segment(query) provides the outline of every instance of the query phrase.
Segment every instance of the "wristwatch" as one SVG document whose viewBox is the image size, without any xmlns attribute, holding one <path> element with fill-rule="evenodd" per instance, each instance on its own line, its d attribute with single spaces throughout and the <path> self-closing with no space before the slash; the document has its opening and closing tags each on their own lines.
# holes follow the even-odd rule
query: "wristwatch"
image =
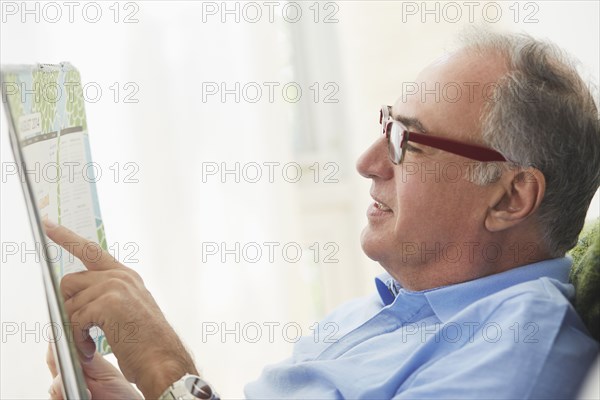
<svg viewBox="0 0 600 400">
<path fill-rule="evenodd" d="M 181 378 L 166 389 L 164 393 L 159 398 L 159 400 L 220 400 L 219 396 L 208 383 L 198 376 L 189 374 L 186 374 Z"/>
</svg>

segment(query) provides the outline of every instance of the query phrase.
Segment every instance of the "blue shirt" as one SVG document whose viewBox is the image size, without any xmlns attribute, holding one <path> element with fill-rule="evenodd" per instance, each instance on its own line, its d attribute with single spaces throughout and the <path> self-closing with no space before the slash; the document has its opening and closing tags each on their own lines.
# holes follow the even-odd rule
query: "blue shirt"
<svg viewBox="0 0 600 400">
<path fill-rule="evenodd" d="M 278 364 L 266 367 L 258 380 L 245 386 L 245 394 L 248 399 L 284 398 L 305 399 L 490 399 L 573 398 L 598 351 L 598 344 L 588 336 L 587 331 L 568 300 L 574 295 L 574 287 L 567 282 L 571 261 L 566 257 L 531 264 L 471 281 L 424 291 L 409 291 L 402 288 L 386 274 L 376 279 L 378 293 L 371 297 L 355 300 L 340 307 L 320 323 L 315 335 L 303 337 L 296 343 L 291 357 Z"/>
</svg>

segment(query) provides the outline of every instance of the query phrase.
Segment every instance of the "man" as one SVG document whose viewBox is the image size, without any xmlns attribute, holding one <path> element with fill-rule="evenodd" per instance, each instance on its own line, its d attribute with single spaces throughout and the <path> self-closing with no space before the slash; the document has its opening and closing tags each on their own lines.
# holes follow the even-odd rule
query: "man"
<svg viewBox="0 0 600 400">
<path fill-rule="evenodd" d="M 553 47 L 525 36 L 481 35 L 422 70 L 415 84 L 419 88 L 461 88 L 462 95 L 429 96 L 421 91 L 405 93 L 391 106 L 380 110 L 381 135 L 356 164 L 361 175 L 372 180 L 371 192 L 374 202 L 367 211 L 368 223 L 361 236 L 364 253 L 381 264 L 387 273 L 377 279 L 377 294 L 342 306 L 323 321 L 339 328 L 334 341 L 315 342 L 312 337 L 299 340 L 290 359 L 266 368 L 258 380 L 245 386 L 248 398 L 462 398 L 573 398 L 598 349 L 569 302 L 574 290 L 567 280 L 571 261 L 563 255 L 575 244 L 592 197 L 600 183 L 600 134 L 597 109 L 586 86 L 569 62 Z M 107 254 L 83 260 L 90 271 L 65 276 L 61 287 L 73 326 L 113 326 L 133 321 L 139 327 L 137 343 L 121 343 L 106 331 L 123 376 L 94 352 L 94 343 L 81 332 L 74 332 L 93 398 L 136 398 L 128 382 L 134 382 L 147 398 L 158 398 L 185 374 L 198 374 L 193 362 L 136 273 L 119 264 Z M 47 235 L 60 245 L 86 242 L 62 226 L 47 225 Z M 70 252 L 84 259 L 83 246 L 69 246 Z M 57 379 L 50 388 L 53 397 L 60 396 Z M 415 169 L 427 171 L 446 171 L 435 175 L 415 173 Z"/>
</svg>

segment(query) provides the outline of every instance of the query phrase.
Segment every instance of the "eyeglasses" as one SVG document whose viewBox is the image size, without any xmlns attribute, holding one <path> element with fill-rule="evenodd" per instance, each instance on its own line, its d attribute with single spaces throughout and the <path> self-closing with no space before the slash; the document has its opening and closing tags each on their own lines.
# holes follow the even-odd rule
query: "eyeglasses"
<svg viewBox="0 0 600 400">
<path fill-rule="evenodd" d="M 380 111 L 380 123 L 382 127 L 382 133 L 386 136 L 388 144 L 388 151 L 390 159 L 395 165 L 401 164 L 409 141 L 442 150 L 471 159 L 482 162 L 507 161 L 507 159 L 500 153 L 490 148 L 458 141 L 452 139 L 409 131 L 404 124 L 391 118 L 391 106 L 383 105 Z"/>
</svg>

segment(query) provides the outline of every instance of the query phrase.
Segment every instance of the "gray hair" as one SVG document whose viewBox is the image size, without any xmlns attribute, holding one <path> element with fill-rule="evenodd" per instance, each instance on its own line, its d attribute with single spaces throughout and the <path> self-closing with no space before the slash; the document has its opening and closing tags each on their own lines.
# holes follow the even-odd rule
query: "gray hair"
<svg viewBox="0 0 600 400">
<path fill-rule="evenodd" d="M 577 72 L 577 63 L 554 44 L 537 40 L 526 34 L 502 34 L 478 30 L 462 36 L 463 48 L 481 54 L 499 54 L 507 63 L 508 71 L 498 82 L 495 91 L 494 100 L 486 103 L 481 116 L 482 136 L 485 143 L 500 152 L 513 162 L 512 166 L 533 167 L 542 172 L 546 181 L 546 191 L 536 215 L 545 243 L 554 257 L 562 256 L 577 243 L 577 239 L 585 221 L 587 210 L 594 195 L 600 184 L 600 127 L 597 108 L 590 90 Z M 486 168 L 486 164 L 481 164 L 474 175 L 474 182 L 482 185 L 498 180 L 502 168 Z M 510 163 L 503 168 L 511 168 Z"/>
</svg>

